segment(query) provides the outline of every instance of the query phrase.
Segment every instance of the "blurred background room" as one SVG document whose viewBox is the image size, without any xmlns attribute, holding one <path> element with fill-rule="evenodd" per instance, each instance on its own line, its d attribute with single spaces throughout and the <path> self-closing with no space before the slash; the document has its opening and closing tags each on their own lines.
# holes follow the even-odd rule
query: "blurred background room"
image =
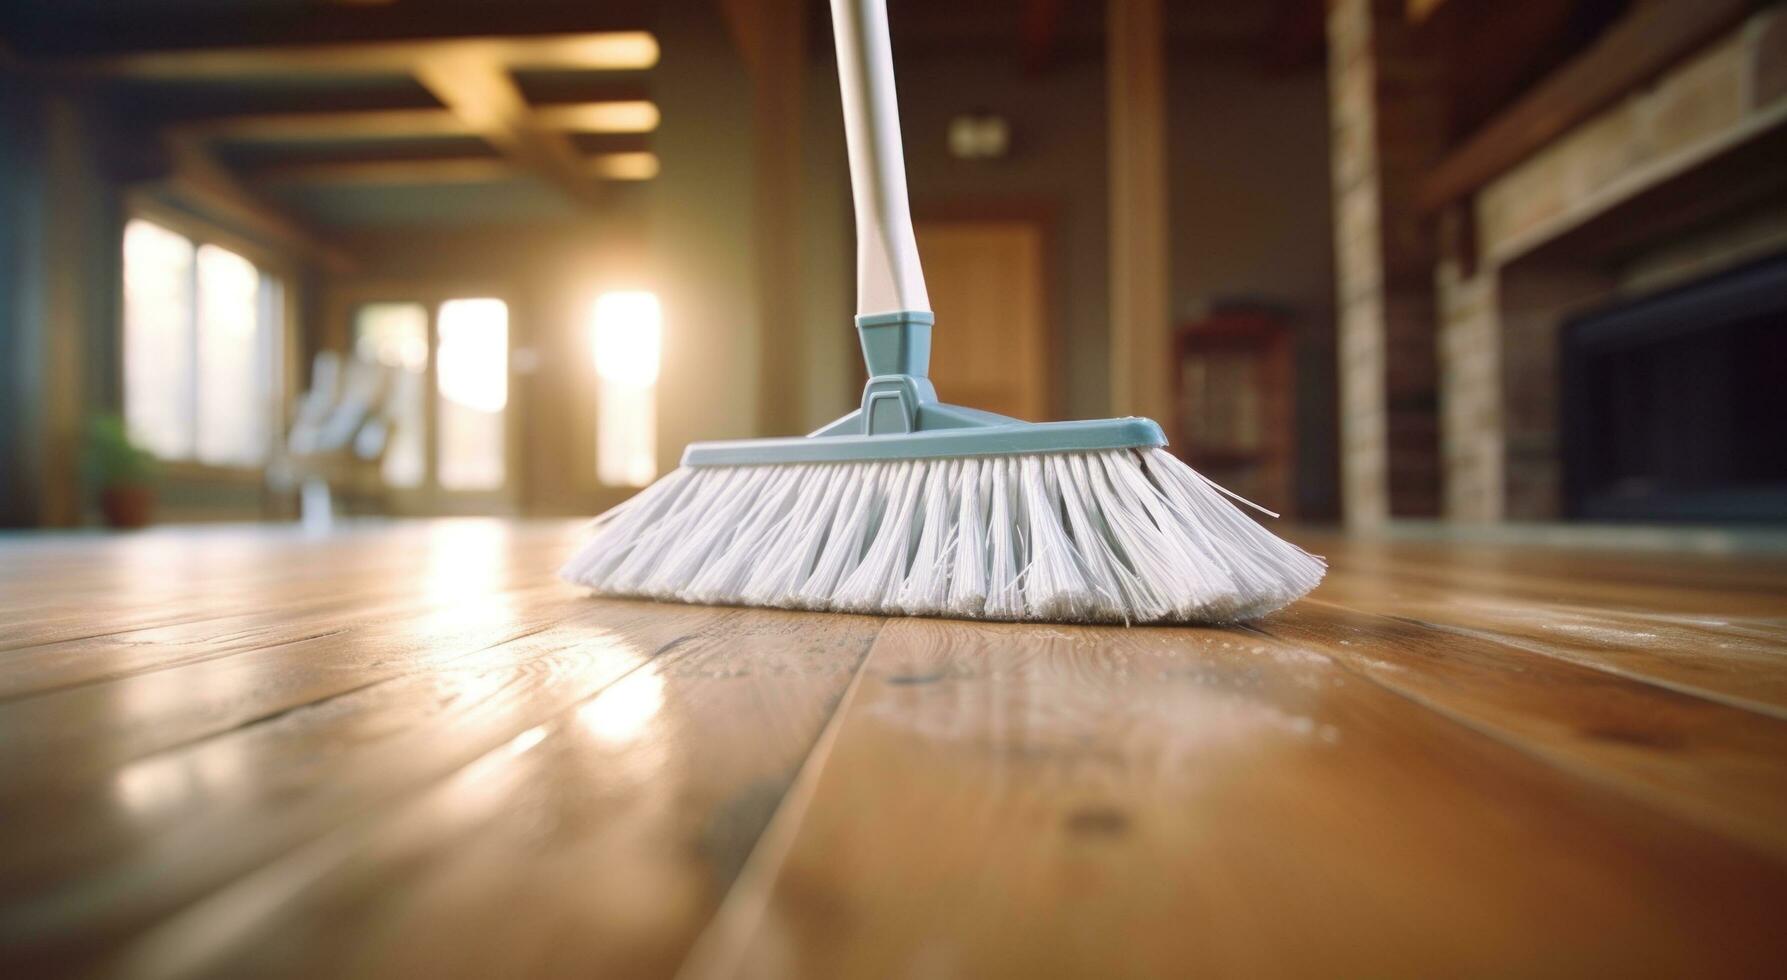
<svg viewBox="0 0 1787 980">
<path fill-rule="evenodd" d="M 825 5 L 815 0 L 507 0 L 11 0 L 0 15 L 0 524 L 15 527 L 460 514 L 593 515 L 672 468 L 688 441 L 805 432 L 855 405 L 863 378 L 851 324 L 853 240 L 834 58 Z M 1035 420 L 1142 413 L 1163 420 L 1177 452 L 1212 478 L 1303 523 L 1550 526 L 1565 522 L 1752 526 L 1787 519 L 1787 440 L 1781 437 L 1787 267 L 1787 23 L 1775 5 L 1734 0 L 1273 0 L 1257 3 L 895 0 L 890 6 L 915 219 L 939 319 L 934 377 L 950 400 Z"/>
<path fill-rule="evenodd" d="M 1047 457 L 1010 429 L 862 437 L 871 453 L 1000 451 L 1007 464 L 708 468 L 588 538 L 588 520 L 674 472 L 690 442 L 806 434 L 863 404 L 854 215 L 830 3 L 807 0 L 0 0 L 0 978 L 423 977 L 1754 977 L 1780 974 L 1787 951 L 1787 4 L 1754 0 L 886 0 L 915 235 L 936 320 L 930 374 L 943 401 L 1037 421 L 1148 416 L 1196 471 L 1274 512 L 1286 548 L 1153 448 Z M 880 13 L 875 0 L 843 0 L 845 26 Z"/>
</svg>

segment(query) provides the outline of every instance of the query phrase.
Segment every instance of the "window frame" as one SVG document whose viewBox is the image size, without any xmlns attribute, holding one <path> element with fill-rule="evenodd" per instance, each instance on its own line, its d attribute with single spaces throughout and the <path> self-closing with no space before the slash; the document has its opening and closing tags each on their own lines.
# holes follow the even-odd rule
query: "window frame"
<svg viewBox="0 0 1787 980">
<path fill-rule="evenodd" d="M 235 253 L 253 264 L 264 280 L 271 279 L 279 283 L 280 328 L 271 348 L 273 359 L 266 407 L 272 423 L 268 438 L 266 459 L 258 465 L 208 463 L 197 458 L 156 458 L 159 469 L 175 480 L 201 479 L 246 484 L 261 484 L 267 468 L 284 456 L 294 396 L 299 389 L 294 375 L 301 329 L 295 283 L 299 277 L 299 266 L 289 257 L 199 218 L 165 205 L 140 193 L 127 194 L 114 237 L 117 245 L 115 332 L 116 355 L 111 366 L 117 409 L 123 411 L 127 381 L 126 324 L 128 313 L 124 285 L 123 233 L 132 220 L 144 220 L 186 238 L 196 254 L 198 249 L 207 244 Z M 263 291 L 256 300 L 265 314 L 270 297 Z"/>
<path fill-rule="evenodd" d="M 516 288 L 501 278 L 468 277 L 464 279 L 352 279 L 332 284 L 323 295 L 323 331 L 301 365 L 300 391 L 308 382 L 310 359 L 321 350 L 353 351 L 355 316 L 361 306 L 380 303 L 419 304 L 427 311 L 427 360 L 425 366 L 424 435 L 424 480 L 413 488 L 380 486 L 389 512 L 400 516 L 519 515 L 528 477 L 524 471 L 525 397 L 525 370 L 517 365 L 517 351 L 530 346 Z M 439 397 L 436 362 L 439 340 L 438 322 L 441 307 L 447 300 L 487 298 L 501 300 L 508 310 L 508 399 L 504 409 L 504 485 L 492 490 L 457 490 L 444 487 L 439 482 Z"/>
</svg>

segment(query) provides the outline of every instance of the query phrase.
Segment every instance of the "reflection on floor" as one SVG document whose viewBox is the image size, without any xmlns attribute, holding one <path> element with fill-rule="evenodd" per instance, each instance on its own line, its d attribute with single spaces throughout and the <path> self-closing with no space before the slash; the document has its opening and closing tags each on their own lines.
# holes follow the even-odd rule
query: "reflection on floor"
<svg viewBox="0 0 1787 980">
<path fill-rule="evenodd" d="M 1778 967 L 1787 887 L 1787 565 L 1777 560 L 1304 537 L 1334 568 L 1314 598 L 1249 629 L 1084 628 L 905 620 L 592 600 L 550 575 L 577 535 L 574 525 L 468 521 L 346 527 L 324 538 L 278 528 L 164 529 L 128 537 L 0 538 L 0 974 L 102 969 L 137 976 L 695 976 L 1396 975 L 1552 973 L 1757 974 Z"/>
</svg>

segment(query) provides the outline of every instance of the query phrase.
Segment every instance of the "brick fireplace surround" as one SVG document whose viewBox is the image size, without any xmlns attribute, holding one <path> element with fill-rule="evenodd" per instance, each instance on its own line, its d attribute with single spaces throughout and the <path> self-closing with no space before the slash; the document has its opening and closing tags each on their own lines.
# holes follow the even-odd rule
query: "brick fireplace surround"
<svg viewBox="0 0 1787 980">
<path fill-rule="evenodd" d="M 1391 518 L 1440 516 L 1458 522 L 1549 521 L 1562 517 L 1559 404 L 1558 330 L 1580 312 L 1702 279 L 1787 247 L 1787 10 L 1765 6 L 1735 28 L 1583 121 L 1483 186 L 1439 222 L 1415 211 L 1409 171 L 1431 165 L 1436 109 L 1421 87 L 1427 68 L 1399 39 L 1403 4 L 1372 0 L 1335 0 L 1329 19 L 1338 286 L 1343 498 L 1347 524 L 1367 528 Z"/>
</svg>

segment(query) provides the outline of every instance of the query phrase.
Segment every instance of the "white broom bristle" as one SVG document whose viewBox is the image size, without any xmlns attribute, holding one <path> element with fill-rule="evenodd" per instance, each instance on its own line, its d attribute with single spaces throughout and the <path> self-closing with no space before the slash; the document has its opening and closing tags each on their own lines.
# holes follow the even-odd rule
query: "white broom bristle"
<svg viewBox="0 0 1787 980">
<path fill-rule="evenodd" d="M 1260 617 L 1309 593 L 1324 577 L 1325 562 L 1272 534 L 1234 506 L 1230 495 L 1161 448 L 1036 455 L 679 469 L 595 520 L 590 538 L 560 574 L 601 594 L 703 603 L 988 619 L 1078 622 L 1239 622 Z"/>
</svg>

